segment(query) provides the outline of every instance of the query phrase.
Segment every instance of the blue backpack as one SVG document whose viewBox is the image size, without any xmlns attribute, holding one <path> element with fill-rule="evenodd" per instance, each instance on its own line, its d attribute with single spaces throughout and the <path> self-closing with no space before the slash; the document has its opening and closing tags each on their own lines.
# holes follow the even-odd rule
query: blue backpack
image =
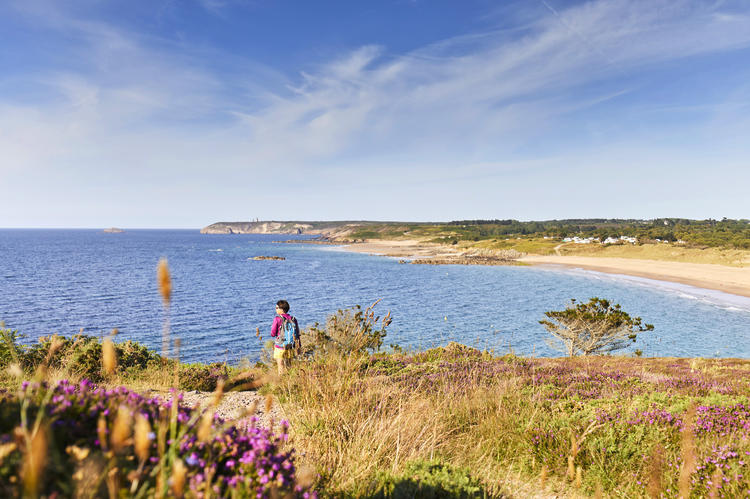
<svg viewBox="0 0 750 499">
<path fill-rule="evenodd" d="M 283 339 L 283 345 L 285 349 L 289 349 L 293 348 L 295 342 L 296 332 L 296 326 L 294 321 L 282 317 L 281 331 L 280 331 L 278 336 Z"/>
</svg>

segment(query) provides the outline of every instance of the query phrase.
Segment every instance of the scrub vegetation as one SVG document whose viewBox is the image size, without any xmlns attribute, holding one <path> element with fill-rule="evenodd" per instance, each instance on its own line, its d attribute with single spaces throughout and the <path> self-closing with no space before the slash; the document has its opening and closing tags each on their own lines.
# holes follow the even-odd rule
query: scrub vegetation
<svg viewBox="0 0 750 499">
<path fill-rule="evenodd" d="M 437 224 L 420 223 L 395 227 L 391 224 L 381 224 L 373 223 L 363 226 L 359 232 L 354 232 L 351 237 L 379 237 L 393 236 L 399 232 L 417 236 L 434 236 L 436 241 L 474 241 L 511 238 L 509 237 L 542 237 L 563 238 L 576 236 L 583 237 L 596 237 L 603 241 L 607 238 L 623 236 L 635 237 L 642 243 L 662 241 L 671 242 L 683 241 L 687 245 L 697 247 L 721 247 L 743 249 L 750 249 L 750 220 L 714 219 L 696 220 L 676 218 L 658 218 L 650 220 L 620 219 L 577 219 L 522 222 L 515 220 L 466 220 Z"/>
<path fill-rule="evenodd" d="M 131 342 L 116 343 L 87 338 L 46 338 L 30 348 L 18 346 L 17 334 L 5 328 L 0 352 L 5 390 L 1 400 L 0 463 L 4 496 L 20 496 L 29 491 L 75 495 L 85 486 L 107 494 L 154 496 L 178 495 L 267 496 L 317 494 L 326 497 L 488 497 L 545 495 L 619 497 L 740 497 L 750 491 L 750 362 L 736 359 L 682 359 L 592 355 L 563 358 L 527 358 L 481 351 L 454 343 L 425 351 L 406 352 L 394 346 L 381 352 L 390 316 L 379 317 L 372 307 L 337 311 L 326 322 L 304 330 L 305 357 L 297 360 L 286 375 L 250 385 L 279 401 L 289 422 L 277 431 L 255 427 L 250 413 L 241 421 L 220 421 L 211 416 L 211 406 L 193 409 L 144 392 L 144 386 L 166 377 L 177 387 L 185 376 L 217 387 L 240 372 L 226 365 L 219 376 L 208 366 L 185 366 Z M 82 376 L 98 378 L 96 384 Z"/>
</svg>

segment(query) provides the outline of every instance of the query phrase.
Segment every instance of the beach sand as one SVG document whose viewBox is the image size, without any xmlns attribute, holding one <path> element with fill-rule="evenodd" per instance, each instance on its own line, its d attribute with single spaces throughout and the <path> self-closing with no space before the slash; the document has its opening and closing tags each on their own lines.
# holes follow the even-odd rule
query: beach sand
<svg viewBox="0 0 750 499">
<path fill-rule="evenodd" d="M 442 257 L 459 256 L 464 252 L 449 247 L 431 243 L 424 243 L 417 240 L 373 240 L 362 243 L 357 243 L 349 244 L 342 246 L 348 251 L 377 255 L 415 259 L 420 258 L 429 258 Z"/>
<path fill-rule="evenodd" d="M 569 256 L 547 256 L 527 255 L 517 261 L 533 265 L 559 265 L 574 268 L 578 268 L 612 274 L 619 274 L 684 284 L 706 289 L 716 290 L 741 296 L 750 297 L 750 267 L 732 267 L 714 264 L 701 264 L 624 258 Z M 343 247 L 348 251 L 413 259 L 443 258 L 458 257 L 464 254 L 462 250 L 441 245 L 421 242 L 417 240 L 374 240 L 361 243 L 350 244 Z"/>
<path fill-rule="evenodd" d="M 539 256 L 529 255 L 520 259 L 521 263 L 538 264 L 561 265 L 568 267 L 579 268 L 613 274 L 620 274 L 685 284 L 701 288 L 721 291 L 727 293 L 743 296 L 750 297 L 750 267 L 732 267 L 720 265 L 619 258 L 599 257 L 564 256 Z"/>
</svg>

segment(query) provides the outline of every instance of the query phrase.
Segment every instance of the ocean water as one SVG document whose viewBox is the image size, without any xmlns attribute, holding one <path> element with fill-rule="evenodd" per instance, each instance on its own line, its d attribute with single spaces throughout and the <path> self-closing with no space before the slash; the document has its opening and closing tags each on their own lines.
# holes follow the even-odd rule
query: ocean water
<svg viewBox="0 0 750 499">
<path fill-rule="evenodd" d="M 641 335 L 636 345 L 648 356 L 750 357 L 750 299 L 671 283 L 565 268 L 404 265 L 392 258 L 351 253 L 326 245 L 273 243 L 284 235 L 202 235 L 194 230 L 130 230 L 120 234 L 106 234 L 96 230 L 16 230 L 0 229 L 0 321 L 23 334 L 27 343 L 48 334 L 72 335 L 83 329 L 86 334 L 103 335 L 118 327 L 120 340 L 134 339 L 159 350 L 165 311 L 156 285 L 156 266 L 160 257 L 167 257 L 173 281 L 173 298 L 169 313 L 172 336 L 181 338 L 183 361 L 257 361 L 262 345 L 255 335 L 256 326 L 267 339 L 277 299 L 285 298 L 303 327 L 319 321 L 338 309 L 381 300 L 375 310 L 383 314 L 390 310 L 394 319 L 384 343 L 424 349 L 454 341 L 503 353 L 510 350 L 521 355 L 553 356 L 561 354 L 546 343 L 549 335 L 538 322 L 547 310 L 562 310 L 571 298 L 585 300 L 596 295 L 621 304 L 624 310 L 656 326 L 654 331 Z M 255 261 L 248 258 L 261 255 L 285 256 L 286 261 Z"/>
</svg>

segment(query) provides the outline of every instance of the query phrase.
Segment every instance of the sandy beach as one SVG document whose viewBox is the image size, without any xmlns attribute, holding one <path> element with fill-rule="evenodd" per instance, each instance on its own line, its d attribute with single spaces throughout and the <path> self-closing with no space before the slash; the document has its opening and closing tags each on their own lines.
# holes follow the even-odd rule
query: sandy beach
<svg viewBox="0 0 750 499">
<path fill-rule="evenodd" d="M 347 244 L 342 247 L 349 251 L 361 253 L 394 257 L 400 257 L 412 259 L 423 258 L 433 258 L 444 257 L 459 256 L 464 252 L 449 247 L 431 243 L 424 243 L 417 240 L 373 240 L 362 243 Z"/>
<path fill-rule="evenodd" d="M 646 278 L 680 283 L 702 288 L 716 290 L 741 296 L 750 297 L 750 267 L 732 267 L 720 265 L 619 258 L 567 256 L 537 256 L 529 255 L 519 260 L 531 264 L 540 264 L 561 265 L 575 268 L 579 268 L 613 274 L 621 274 Z"/>
<path fill-rule="evenodd" d="M 533 265 L 558 265 L 597 271 L 612 274 L 620 274 L 679 283 L 706 289 L 716 290 L 741 296 L 750 297 L 750 267 L 732 267 L 720 265 L 662 261 L 624 258 L 569 256 L 548 256 L 528 255 L 519 259 L 520 262 Z M 420 242 L 416 240 L 375 240 L 343 246 L 348 251 L 412 259 L 446 258 L 459 257 L 464 253 L 460 250 L 440 245 Z"/>
</svg>

